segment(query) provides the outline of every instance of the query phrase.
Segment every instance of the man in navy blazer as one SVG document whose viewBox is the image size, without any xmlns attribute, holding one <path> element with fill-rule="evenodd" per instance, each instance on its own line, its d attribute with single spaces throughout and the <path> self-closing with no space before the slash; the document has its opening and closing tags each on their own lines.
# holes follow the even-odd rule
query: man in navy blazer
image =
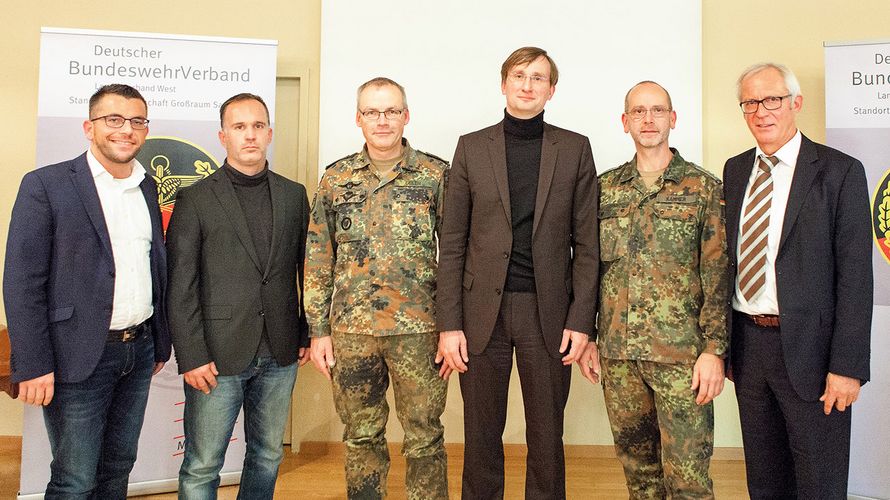
<svg viewBox="0 0 890 500">
<path fill-rule="evenodd" d="M 117 84 L 101 87 L 89 100 L 89 118 L 82 125 L 90 146 L 88 151 L 74 159 L 32 171 L 24 176 L 12 213 L 7 244 L 3 290 L 12 348 L 12 381 L 20 383 L 20 398 L 27 404 L 42 406 L 53 457 L 45 498 L 125 498 L 128 478 L 134 462 L 152 375 L 158 372 L 171 355 L 171 344 L 164 313 L 166 260 L 156 186 L 135 158 L 148 133 L 147 104 L 135 88 Z"/>
<path fill-rule="evenodd" d="M 739 107 L 758 146 L 726 161 L 724 172 L 728 246 L 734 277 L 731 365 L 739 405 L 750 498 L 846 498 L 850 443 L 851 405 L 857 399 L 861 385 L 868 381 L 873 288 L 870 219 L 866 178 L 861 162 L 839 151 L 813 142 L 799 132 L 794 121 L 802 105 L 799 82 L 791 71 L 780 64 L 758 64 L 747 69 L 738 80 Z"/>
</svg>

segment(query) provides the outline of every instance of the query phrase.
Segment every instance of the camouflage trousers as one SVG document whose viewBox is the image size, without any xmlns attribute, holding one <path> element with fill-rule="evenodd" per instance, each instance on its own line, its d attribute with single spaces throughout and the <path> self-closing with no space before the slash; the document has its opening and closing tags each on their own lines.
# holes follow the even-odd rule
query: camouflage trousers
<svg viewBox="0 0 890 500">
<path fill-rule="evenodd" d="M 444 445 L 444 429 L 440 419 L 446 404 L 447 383 L 439 377 L 434 361 L 438 339 L 438 333 L 401 335 L 382 337 L 334 332 L 332 339 L 336 364 L 332 369 L 334 403 L 339 416 L 345 426 L 343 439 L 346 445 L 345 465 L 348 497 L 352 499 L 378 499 L 386 496 L 386 484 L 390 461 L 385 434 L 389 411 L 386 394 L 391 378 L 394 391 L 396 413 L 405 433 L 402 451 L 407 463 L 406 481 L 407 499 L 448 499 L 447 460 Z"/>
<path fill-rule="evenodd" d="M 601 358 L 605 401 L 615 443 L 616 452 L 623 466 L 631 499 L 692 498 L 713 498 L 713 489 L 709 471 L 710 458 L 713 451 L 713 402 L 703 406 L 695 404 L 695 395 L 691 389 L 693 365 Z"/>
</svg>

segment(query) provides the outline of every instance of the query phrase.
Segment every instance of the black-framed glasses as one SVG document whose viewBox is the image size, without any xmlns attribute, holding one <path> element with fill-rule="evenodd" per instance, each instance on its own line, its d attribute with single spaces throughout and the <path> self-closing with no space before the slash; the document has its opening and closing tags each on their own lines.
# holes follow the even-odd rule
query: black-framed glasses
<svg viewBox="0 0 890 500">
<path fill-rule="evenodd" d="M 758 107 L 762 105 L 764 109 L 772 111 L 781 108 L 783 99 L 791 97 L 791 94 L 782 96 L 769 96 L 759 100 L 755 100 L 753 99 L 740 102 L 739 105 L 744 114 L 752 114 L 757 112 Z"/>
<path fill-rule="evenodd" d="M 132 129 L 137 130 L 143 130 L 147 128 L 150 120 L 139 117 L 126 118 L 122 116 L 114 114 L 112 114 L 90 119 L 92 121 L 103 119 L 106 125 L 111 128 L 122 128 L 125 122 L 129 121 Z"/>
<path fill-rule="evenodd" d="M 639 121 L 643 119 L 648 112 L 654 118 L 659 119 L 663 118 L 669 114 L 672 110 L 671 108 L 664 106 L 654 106 L 650 108 L 646 108 L 642 106 L 639 106 L 632 108 L 625 113 L 634 121 Z"/>
<path fill-rule="evenodd" d="M 375 121 L 379 119 L 379 116 L 383 115 L 387 120 L 394 120 L 400 117 L 404 111 L 404 109 L 399 109 L 391 108 L 386 110 L 382 111 L 374 109 L 370 109 L 366 110 L 360 112 L 363 117 L 367 120 L 371 121 Z"/>
</svg>

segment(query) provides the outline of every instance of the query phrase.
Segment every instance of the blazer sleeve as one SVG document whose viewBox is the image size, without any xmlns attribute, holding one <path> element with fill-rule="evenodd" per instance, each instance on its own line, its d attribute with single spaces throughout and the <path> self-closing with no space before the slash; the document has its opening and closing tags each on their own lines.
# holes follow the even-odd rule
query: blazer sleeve
<svg viewBox="0 0 890 500">
<path fill-rule="evenodd" d="M 178 192 L 174 210 L 167 231 L 168 285 L 167 296 L 167 316 L 175 353 L 180 373 L 184 373 L 213 361 L 206 345 L 199 291 L 201 276 L 201 243 L 203 238 L 198 207 L 194 205 L 190 190 L 184 189 Z"/>
<path fill-rule="evenodd" d="M 863 383 L 870 378 L 870 340 L 873 305 L 873 292 L 871 219 L 868 204 L 869 200 L 866 177 L 862 163 L 851 159 L 852 163 L 847 171 L 840 188 L 834 224 L 834 245 L 836 278 L 835 285 L 835 317 L 829 364 L 829 372 L 836 374 L 860 379 Z"/>
<path fill-rule="evenodd" d="M 463 330 L 462 286 L 466 253 L 471 221 L 472 203 L 468 175 L 466 152 L 466 139 L 462 136 L 458 141 L 451 168 L 446 178 L 443 213 L 439 244 L 439 265 L 437 277 L 436 304 L 436 323 L 438 331 Z"/>
<path fill-rule="evenodd" d="M 36 172 L 31 172 L 23 178 L 12 212 L 7 243 L 3 283 L 3 293 L 11 345 L 12 382 L 19 382 L 29 380 L 55 371 L 54 352 L 49 331 L 47 286 L 51 268 L 54 220 L 46 190 L 41 178 Z"/>
<path fill-rule="evenodd" d="M 306 245 L 309 220 L 309 213 L 310 209 L 306 190 L 303 185 L 298 185 L 299 189 L 299 225 L 300 223 L 299 239 L 297 247 L 297 264 L 299 295 L 300 299 L 299 304 L 299 347 L 307 347 L 310 345 L 309 334 L 309 328 L 305 311 L 304 298 L 304 288 L 305 266 Z"/>
<path fill-rule="evenodd" d="M 573 196 L 572 231 L 572 297 L 565 325 L 566 329 L 587 333 L 593 341 L 596 337 L 594 325 L 597 310 L 599 271 L 598 190 L 597 176 L 589 140 L 584 138 L 581 150 L 580 163 Z"/>
</svg>

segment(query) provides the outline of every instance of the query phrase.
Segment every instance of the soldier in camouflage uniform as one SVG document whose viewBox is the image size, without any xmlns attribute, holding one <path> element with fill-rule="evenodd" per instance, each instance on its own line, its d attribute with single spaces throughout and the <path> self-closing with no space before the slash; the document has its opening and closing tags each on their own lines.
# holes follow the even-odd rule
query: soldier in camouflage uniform
<svg viewBox="0 0 890 500">
<path fill-rule="evenodd" d="M 668 147 L 669 130 L 675 127 L 676 116 L 668 92 L 654 82 L 640 82 L 627 93 L 622 123 L 635 142 L 635 159 L 600 175 L 600 306 L 597 327 L 606 405 L 618 455 L 623 465 L 631 498 L 714 498 L 708 470 L 713 447 L 713 398 L 722 391 L 727 343 L 728 279 L 721 183 L 717 178 L 682 158 L 676 149 Z"/>
<path fill-rule="evenodd" d="M 438 339 L 434 318 L 437 243 L 447 162 L 412 148 L 401 134 L 410 117 L 403 88 L 392 80 L 377 77 L 359 87 L 356 120 L 366 139 L 365 149 L 329 165 L 320 182 L 310 216 L 305 277 L 306 311 L 310 326 L 311 357 L 316 367 L 333 382 L 335 407 L 345 427 L 347 493 L 350 498 L 384 498 L 389 462 L 385 431 L 389 410 L 385 394 L 392 378 L 397 414 L 406 434 L 402 451 L 407 461 L 406 487 L 409 499 L 447 499 L 447 464 L 441 415 L 445 408 L 447 386 L 434 363 Z"/>
</svg>

